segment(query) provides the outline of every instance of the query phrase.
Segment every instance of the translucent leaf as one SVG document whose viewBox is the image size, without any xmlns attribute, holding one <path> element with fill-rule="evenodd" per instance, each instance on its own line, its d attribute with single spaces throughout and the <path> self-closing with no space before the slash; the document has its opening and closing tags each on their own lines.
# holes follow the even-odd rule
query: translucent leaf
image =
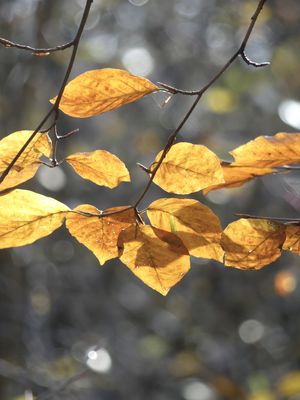
<svg viewBox="0 0 300 400">
<path fill-rule="evenodd" d="M 296 225 L 288 225 L 290 226 L 286 226 L 286 239 L 283 245 L 283 249 L 286 250 L 293 252 L 299 255 L 300 255 L 300 226 Z"/>
<path fill-rule="evenodd" d="M 207 207 L 196 200 L 190 199 L 184 199 L 168 198 L 155 201 L 148 207 L 147 214 L 152 225 L 157 228 L 174 233 L 180 238 L 192 256 L 213 259 L 219 261 L 223 261 L 224 252 L 220 245 L 222 230 L 220 222 L 216 215 Z"/>
<path fill-rule="evenodd" d="M 74 117 L 83 118 L 97 115 L 120 107 L 126 104 L 137 100 L 152 92 L 159 90 L 159 88 L 147 79 L 135 76 L 123 70 L 107 68 L 107 69 L 94 70 L 83 73 L 67 84 L 62 97 L 59 108 L 66 114 Z M 56 98 L 52 98 L 51 103 L 55 102 Z"/>
<path fill-rule="evenodd" d="M 230 266 L 242 269 L 258 269 L 275 261 L 281 254 L 281 249 L 285 239 L 285 229 L 284 225 L 272 221 L 261 219 L 241 219 L 228 225 L 222 234 L 221 244 L 225 252 L 224 263 L 226 266 Z"/>
<path fill-rule="evenodd" d="M 291 134 L 285 133 L 278 133 L 274 136 L 260 136 L 253 140 L 233 150 L 231 153 L 235 160 L 235 161 L 232 165 L 263 167 L 273 168 L 274 167 L 286 164 L 300 163 L 300 133 Z"/>
<path fill-rule="evenodd" d="M 266 168 L 246 167 L 229 164 L 231 163 L 223 162 L 221 164 L 222 166 L 224 178 L 225 183 L 221 183 L 217 185 L 214 185 L 204 189 L 203 193 L 206 194 L 213 190 L 225 188 L 230 188 L 237 187 L 241 186 L 247 182 L 257 177 L 266 175 L 271 173 L 274 171 L 270 168 Z"/>
<path fill-rule="evenodd" d="M 130 180 L 129 172 L 123 162 L 116 156 L 104 150 L 96 150 L 98 151 L 83 153 L 78 153 L 68 156 L 66 160 L 80 176 L 102 186 L 113 188 L 117 186 L 122 182 L 129 182 Z"/>
<path fill-rule="evenodd" d="M 23 152 L 1 184 L 0 185 L 0 191 L 14 187 L 32 178 L 37 171 L 40 165 L 40 157 L 43 155 L 50 156 L 51 152 L 51 142 L 49 138 L 46 134 L 37 133 L 35 137 Z M 0 141 L 0 152 L 1 156 L 0 161 L 0 175 L 5 171 L 7 167 L 17 154 L 22 147 L 33 133 L 33 131 L 24 131 L 15 132 L 7 136 Z"/>
<path fill-rule="evenodd" d="M 30 191 L 17 189 L 6 194 L 0 196 L 0 248 L 6 248 L 20 246 L 32 243 L 37 240 L 48 235 L 61 226 L 69 209 L 67 206 L 53 199 Z"/>
<path fill-rule="evenodd" d="M 174 145 L 167 154 L 156 174 L 154 180 L 156 184 L 166 191 L 178 194 L 187 194 L 199 191 L 209 186 L 218 184 L 224 182 L 223 173 L 219 160 L 216 155 L 205 146 L 182 142 Z M 151 167 L 152 172 L 156 166 L 162 153 L 160 151 Z"/>
<path fill-rule="evenodd" d="M 74 209 L 75 212 L 69 213 L 66 220 L 66 226 L 69 231 L 80 243 L 84 244 L 87 248 L 93 252 L 102 266 L 107 260 L 118 257 L 118 248 L 117 243 L 120 232 L 131 225 L 135 223 L 135 214 L 133 209 L 128 210 L 106 217 L 100 217 L 102 213 L 96 207 L 89 205 L 82 205 Z M 129 207 L 115 207 L 104 211 L 109 212 L 119 211 Z M 94 214 L 97 216 L 90 216 L 87 214 Z M 77 213 L 82 212 L 82 214 Z"/>
<path fill-rule="evenodd" d="M 190 262 L 187 249 L 178 237 L 171 233 L 147 226 L 143 225 L 137 225 L 129 228 L 122 232 L 119 238 L 119 245 L 121 249 L 121 254 L 120 259 L 132 272 L 148 286 L 162 294 L 166 295 L 173 286 L 180 281 L 190 268 Z"/>
</svg>

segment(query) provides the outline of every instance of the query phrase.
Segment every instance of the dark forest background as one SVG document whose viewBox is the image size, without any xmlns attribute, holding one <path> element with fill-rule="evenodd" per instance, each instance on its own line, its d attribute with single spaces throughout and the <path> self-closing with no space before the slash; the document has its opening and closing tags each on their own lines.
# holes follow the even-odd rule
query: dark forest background
<svg viewBox="0 0 300 400">
<path fill-rule="evenodd" d="M 254 400 L 300 399 L 300 279 L 299 258 L 286 253 L 274 264 L 256 272 L 239 271 L 208 260 L 194 259 L 191 272 L 165 298 L 139 282 L 124 265 L 114 260 L 101 267 L 94 256 L 61 228 L 49 237 L 27 246 L 0 252 L 0 400 L 31 400 L 51 388 L 48 398 L 94 400 L 209 400 L 243 399 Z M 80 47 L 72 77 L 87 70 L 109 67 L 126 69 L 133 73 L 185 89 L 199 89 L 222 67 L 239 46 L 257 2 L 253 0 L 95 0 Z M 269 0 L 260 17 L 247 48 L 248 56 L 257 61 L 271 61 L 271 67 L 255 69 L 238 60 L 206 94 L 182 131 L 179 139 L 206 145 L 224 159 L 230 159 L 228 151 L 262 134 L 272 135 L 278 132 L 294 132 L 300 129 L 300 3 L 296 0 Z M 162 108 L 165 96 L 156 93 L 142 100 L 101 116 L 80 120 L 61 115 L 58 128 L 63 133 L 80 127 L 80 132 L 64 142 L 59 151 L 60 157 L 79 151 L 109 150 L 125 161 L 132 175 L 132 184 L 123 184 L 113 191 L 80 179 L 66 164 L 54 169 L 42 168 L 34 179 L 21 186 L 57 199 L 72 207 L 84 203 L 94 204 L 100 209 L 133 202 L 148 178 L 135 163 L 149 164 L 164 145 L 169 133 L 179 122 L 192 99 L 178 95 Z M 70 50 L 45 57 L 36 57 L 16 49 L 1 48 L 0 53 L 0 137 L 21 129 L 34 129 L 49 107 L 49 99 L 57 94 L 70 54 Z M 73 39 L 85 4 L 85 0 L 0 0 L 0 36 L 17 42 L 43 47 L 54 46 Z M 253 181 L 240 188 L 213 192 L 207 196 L 197 193 L 193 197 L 208 205 L 220 218 L 224 226 L 234 220 L 237 212 L 271 216 L 300 217 L 300 177 L 294 173 L 267 177 Z M 54 387 L 86 368 L 87 372 L 58 393 L 54 393 Z M 167 194 L 154 185 L 143 205 Z"/>
</svg>

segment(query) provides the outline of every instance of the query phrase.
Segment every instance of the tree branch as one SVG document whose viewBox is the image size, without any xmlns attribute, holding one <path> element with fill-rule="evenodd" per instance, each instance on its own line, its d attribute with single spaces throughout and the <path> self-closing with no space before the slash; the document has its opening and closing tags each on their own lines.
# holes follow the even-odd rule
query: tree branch
<svg viewBox="0 0 300 400">
<path fill-rule="evenodd" d="M 197 96 L 193 103 L 178 126 L 174 131 L 169 137 L 164 149 L 155 167 L 152 171 L 149 180 L 140 196 L 138 198 L 134 206 L 136 208 L 137 208 L 146 195 L 151 186 L 156 174 L 168 152 L 174 143 L 176 139 L 178 134 L 187 121 L 199 102 L 204 93 L 216 82 L 231 65 L 240 55 L 244 54 L 244 51 L 252 32 L 258 17 L 262 11 L 263 7 L 267 0 L 260 0 L 254 14 L 251 18 L 251 21 L 244 38 L 239 48 L 233 55 L 216 75 L 200 90 L 191 92 L 185 91 L 180 90 L 169 86 L 165 84 L 159 84 L 166 89 L 170 88 L 170 92 L 175 94 L 178 93 L 190 95 Z"/>
<path fill-rule="evenodd" d="M 18 152 L 14 158 L 3 172 L 0 177 L 0 183 L 2 183 L 8 174 L 22 154 L 40 130 L 48 120 L 53 113 L 54 115 L 55 123 L 51 126 L 54 126 L 58 118 L 59 111 L 59 105 L 66 85 L 73 67 L 82 34 L 88 17 L 93 0 L 86 0 L 86 4 L 80 24 L 77 32 L 72 42 L 73 49 L 67 69 L 56 100 L 54 104 L 42 120 L 38 125 L 30 137 Z"/>
<path fill-rule="evenodd" d="M 73 46 L 74 42 L 74 40 L 71 41 L 59 46 L 48 48 L 37 48 L 26 45 L 16 43 L 6 39 L 2 37 L 0 37 L 0 44 L 4 46 L 6 48 L 17 48 L 23 50 L 29 51 L 34 55 L 38 56 L 43 55 L 48 55 L 54 52 L 61 51 L 62 51 Z"/>
</svg>

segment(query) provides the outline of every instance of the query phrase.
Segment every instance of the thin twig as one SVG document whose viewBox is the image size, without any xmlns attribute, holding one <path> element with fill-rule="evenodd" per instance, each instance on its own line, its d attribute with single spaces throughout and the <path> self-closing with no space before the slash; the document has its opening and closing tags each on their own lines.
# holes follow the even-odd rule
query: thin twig
<svg viewBox="0 0 300 400">
<path fill-rule="evenodd" d="M 59 384 L 56 388 L 47 390 L 46 392 L 36 397 L 36 400 L 47 400 L 56 395 L 62 392 L 68 388 L 69 386 L 83 378 L 90 371 L 86 368 L 81 371 L 80 371 L 71 377 L 65 380 Z"/>
<path fill-rule="evenodd" d="M 276 222 L 280 222 L 284 224 L 292 224 L 297 225 L 300 223 L 300 219 L 294 218 L 278 217 L 260 216 L 248 214 L 238 213 L 233 214 L 241 218 L 250 219 L 262 219 Z"/>
<path fill-rule="evenodd" d="M 93 0 L 86 0 L 86 4 L 80 24 L 78 30 L 72 43 L 73 48 L 69 63 L 61 86 L 57 97 L 55 102 L 48 112 L 42 120 L 38 125 L 32 134 L 3 172 L 0 177 L 0 183 L 2 183 L 5 178 L 28 146 L 40 130 L 48 120 L 53 113 L 55 115 L 54 120 L 53 126 L 55 126 L 59 113 L 59 105 L 64 91 L 71 72 L 73 67 L 78 48 L 83 31 L 88 17 Z"/>
<path fill-rule="evenodd" d="M 37 56 L 42 55 L 48 55 L 54 52 L 61 51 L 62 51 L 73 46 L 74 42 L 74 40 L 71 41 L 59 46 L 48 48 L 37 48 L 26 45 L 16 43 L 1 37 L 0 38 L 0 44 L 4 46 L 6 48 L 17 48 L 23 50 L 30 51 L 32 54 Z"/>
<path fill-rule="evenodd" d="M 240 55 L 244 53 L 245 49 L 254 27 L 258 17 L 263 8 L 263 7 L 267 0 L 260 0 L 257 7 L 255 12 L 251 18 L 251 21 L 244 38 L 239 48 L 216 75 L 201 89 L 195 92 L 187 92 L 181 91 L 179 93 L 196 95 L 196 98 L 182 120 L 178 126 L 174 131 L 169 137 L 164 149 L 160 157 L 152 171 L 151 175 L 143 191 L 135 203 L 134 208 L 137 208 L 146 195 L 151 186 L 156 174 L 168 152 L 173 145 L 176 140 L 178 134 L 187 121 L 199 102 L 202 96 L 223 74 Z M 171 93 L 176 93 L 177 88 L 171 87 Z M 165 88 L 167 88 L 167 85 L 163 84 L 159 84 Z"/>
</svg>

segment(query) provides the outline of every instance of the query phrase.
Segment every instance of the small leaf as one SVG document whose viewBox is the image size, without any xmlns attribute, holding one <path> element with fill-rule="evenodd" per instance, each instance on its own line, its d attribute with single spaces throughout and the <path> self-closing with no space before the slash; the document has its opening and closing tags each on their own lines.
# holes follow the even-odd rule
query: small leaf
<svg viewBox="0 0 300 400">
<path fill-rule="evenodd" d="M 289 225 L 287 226 L 286 227 L 286 239 L 283 245 L 283 249 L 297 254 L 300 255 L 300 226 L 298 225 Z"/>
<path fill-rule="evenodd" d="M 1 184 L 0 185 L 0 191 L 2 191 L 16 186 L 32 178 L 37 171 L 40 165 L 40 157 L 43 155 L 50 156 L 51 150 L 51 142 L 47 134 L 36 133 L 37 134 L 28 146 L 23 152 Z M 15 132 L 7 136 L 0 141 L 0 152 L 1 156 L 0 161 L 0 175 L 3 173 L 22 147 L 33 133 L 33 131 L 24 131 Z"/>
<path fill-rule="evenodd" d="M 30 191 L 17 189 L 6 194 L 0 196 L 0 248 L 6 248 L 27 245 L 43 237 L 47 236 L 62 225 L 66 214 L 70 210 L 67 206 L 53 199 Z"/>
<path fill-rule="evenodd" d="M 216 155 L 205 146 L 182 142 L 172 146 L 155 175 L 154 182 L 163 189 L 168 192 L 179 194 L 188 194 L 199 191 L 209 186 L 218 184 L 224 182 L 223 173 L 219 160 Z M 161 156 L 162 152 L 160 152 L 151 167 L 152 172 Z"/>
<path fill-rule="evenodd" d="M 222 229 L 219 219 L 209 208 L 197 201 L 192 199 L 184 199 L 169 198 L 165 199 L 160 199 L 155 201 L 148 207 L 147 214 L 152 225 L 157 228 L 176 234 L 182 241 L 192 256 L 213 259 L 222 262 L 224 253 L 220 245 Z"/>
<path fill-rule="evenodd" d="M 62 111 L 68 115 L 79 118 L 84 118 L 97 115 L 112 110 L 116 109 L 126 104 L 137 100 L 152 92 L 159 90 L 159 88 L 147 79 L 135 76 L 123 70 L 107 68 L 107 69 L 94 70 L 83 73 L 67 84 L 64 91 L 59 107 Z M 49 100 L 54 103 L 56 98 Z"/>
<path fill-rule="evenodd" d="M 300 133 L 295 133 L 291 134 L 285 133 L 278 133 L 274 136 L 260 136 L 253 140 L 237 148 L 230 152 L 236 161 L 231 165 L 247 166 L 272 168 L 286 164 L 300 163 Z"/>
<path fill-rule="evenodd" d="M 140 279 L 148 286 L 162 294 L 166 295 L 173 286 L 180 281 L 190 268 L 190 262 L 187 250 L 179 238 L 171 233 L 147 226 L 143 225 L 137 225 L 129 228 L 122 232 L 119 238 L 119 245 L 122 250 L 120 258 L 123 263 Z"/>
<path fill-rule="evenodd" d="M 129 173 L 124 163 L 116 156 L 104 150 L 96 150 L 98 151 L 83 153 L 78 153 L 68 156 L 66 160 L 80 176 L 102 186 L 113 188 L 117 186 L 122 182 L 129 182 L 130 178 Z"/>
<path fill-rule="evenodd" d="M 285 239 L 285 230 L 284 225 L 269 220 L 259 219 L 241 219 L 228 225 L 222 234 L 221 244 L 225 252 L 225 265 L 235 267 L 241 269 L 259 269 L 275 261 L 281 254 L 281 249 Z"/>
<path fill-rule="evenodd" d="M 225 188 L 230 188 L 239 187 L 251 180 L 257 177 L 266 175 L 275 172 L 270 168 L 263 168 L 249 167 L 239 166 L 226 162 L 222 162 L 221 164 L 223 171 L 224 179 L 225 183 L 219 183 L 221 184 L 211 186 L 203 190 L 203 193 L 206 194 L 214 190 Z"/>
<path fill-rule="evenodd" d="M 71 234 L 73 236 L 95 254 L 102 266 L 107 260 L 118 257 L 118 248 L 117 243 L 120 232 L 135 223 L 135 214 L 133 209 L 128 210 L 128 207 L 118 207 L 105 210 L 105 213 L 117 211 L 124 209 L 124 211 L 116 214 L 105 217 L 101 217 L 102 212 L 95 207 L 90 205 L 82 205 L 74 209 L 74 212 L 68 214 L 66 221 L 67 228 Z M 87 214 L 96 214 L 96 216 L 92 216 Z"/>
</svg>

